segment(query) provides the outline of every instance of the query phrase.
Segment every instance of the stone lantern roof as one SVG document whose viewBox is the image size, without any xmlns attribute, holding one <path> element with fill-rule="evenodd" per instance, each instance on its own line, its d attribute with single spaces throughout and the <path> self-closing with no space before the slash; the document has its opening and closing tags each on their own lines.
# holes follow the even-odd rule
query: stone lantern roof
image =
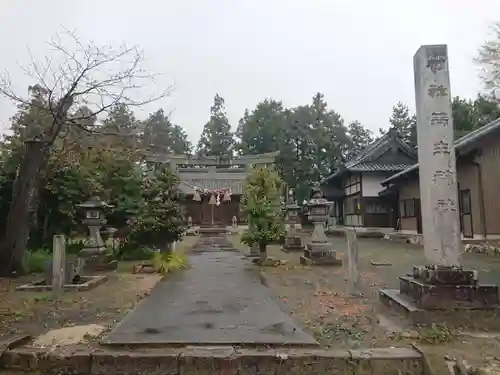
<svg viewBox="0 0 500 375">
<path fill-rule="evenodd" d="M 89 199 L 89 200 L 82 204 L 76 206 L 82 208 L 87 209 L 101 209 L 112 208 L 115 206 L 109 204 L 104 201 L 101 200 L 98 196 L 94 196 Z"/>
</svg>

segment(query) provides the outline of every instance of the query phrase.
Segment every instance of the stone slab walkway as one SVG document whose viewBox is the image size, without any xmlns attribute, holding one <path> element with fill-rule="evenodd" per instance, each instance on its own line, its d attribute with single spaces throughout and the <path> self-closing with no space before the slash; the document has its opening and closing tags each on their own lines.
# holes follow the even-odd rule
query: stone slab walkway
<svg viewBox="0 0 500 375">
<path fill-rule="evenodd" d="M 300 328 L 289 316 L 282 311 L 266 286 L 263 285 L 255 267 L 236 250 L 230 244 L 224 237 L 202 237 L 198 243 L 190 253 L 190 268 L 166 278 L 158 283 L 149 296 L 145 299 L 103 340 L 102 344 L 130 345 L 134 344 L 233 345 L 243 344 L 252 345 L 266 344 L 287 345 L 318 345 L 315 339 Z"/>
</svg>

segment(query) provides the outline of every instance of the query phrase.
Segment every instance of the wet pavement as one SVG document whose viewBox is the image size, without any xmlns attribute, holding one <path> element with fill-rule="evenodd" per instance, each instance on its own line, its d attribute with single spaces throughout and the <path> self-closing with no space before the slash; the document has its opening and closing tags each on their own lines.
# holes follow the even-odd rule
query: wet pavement
<svg viewBox="0 0 500 375">
<path fill-rule="evenodd" d="M 267 287 L 263 285 L 257 268 L 229 243 L 225 237 L 201 237 L 199 242 L 189 253 L 190 268 L 181 272 L 167 277 L 156 285 L 149 297 L 145 298 L 102 342 L 106 344 L 159 344 L 256 345 L 270 344 L 281 345 L 317 345 L 316 340 L 300 328 L 289 315 L 283 312 Z"/>
</svg>

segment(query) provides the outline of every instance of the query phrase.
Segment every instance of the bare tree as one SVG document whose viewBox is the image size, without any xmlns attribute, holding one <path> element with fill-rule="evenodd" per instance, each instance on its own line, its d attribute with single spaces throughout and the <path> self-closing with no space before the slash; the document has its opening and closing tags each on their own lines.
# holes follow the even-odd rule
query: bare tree
<svg viewBox="0 0 500 375">
<path fill-rule="evenodd" d="M 478 56 L 475 60 L 481 67 L 481 77 L 485 84 L 485 88 L 490 91 L 494 98 L 498 98 L 500 93 L 500 22 L 493 26 L 493 38 L 483 43 L 478 52 Z"/>
<path fill-rule="evenodd" d="M 32 57 L 30 65 L 22 69 L 34 80 L 39 91 L 44 93 L 44 100 L 30 100 L 16 93 L 12 88 L 11 82 L 8 72 L 0 77 L 0 93 L 15 101 L 44 113 L 47 120 L 37 124 L 26 124 L 25 145 L 24 156 L 19 166 L 13 189 L 12 199 L 6 225 L 5 236 L 0 244 L 0 276 L 20 275 L 24 272 L 23 259 L 29 235 L 29 220 L 36 203 L 40 178 L 40 171 L 45 167 L 54 142 L 63 130 L 75 127 L 91 135 L 100 130 L 84 126 L 92 119 L 106 112 L 120 102 L 128 106 L 141 106 L 169 95 L 171 88 L 149 96 L 145 99 L 139 100 L 139 93 L 145 89 L 147 84 L 154 84 L 155 76 L 145 72 L 141 66 L 143 55 L 137 46 L 129 47 L 124 45 L 117 48 L 112 46 L 99 46 L 92 42 L 84 43 L 72 32 L 66 30 L 48 43 L 52 56 L 46 56 L 42 63 L 38 62 Z M 83 112 L 74 109 L 83 105 L 90 110 Z"/>
</svg>

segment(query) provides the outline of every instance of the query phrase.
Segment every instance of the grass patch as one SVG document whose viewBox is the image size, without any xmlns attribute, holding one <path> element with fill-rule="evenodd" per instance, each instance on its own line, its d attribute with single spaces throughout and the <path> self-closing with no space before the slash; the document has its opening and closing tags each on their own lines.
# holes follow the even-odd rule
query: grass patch
<svg viewBox="0 0 500 375">
<path fill-rule="evenodd" d="M 156 251 L 153 255 L 153 264 L 154 270 L 158 273 L 162 274 L 166 274 L 174 272 L 188 267 L 188 260 L 186 255 L 181 253 L 173 252 L 167 252 L 161 253 Z"/>
<path fill-rule="evenodd" d="M 452 341 L 455 336 L 455 332 L 444 324 L 440 325 L 433 323 L 431 327 L 421 329 L 419 333 L 420 341 L 424 342 L 428 344 L 443 344 Z"/>
<path fill-rule="evenodd" d="M 24 258 L 23 262 L 27 273 L 43 273 L 45 268 L 45 262 L 52 260 L 52 254 L 46 249 L 40 249 L 36 250 L 29 250 L 24 253 Z"/>
</svg>

